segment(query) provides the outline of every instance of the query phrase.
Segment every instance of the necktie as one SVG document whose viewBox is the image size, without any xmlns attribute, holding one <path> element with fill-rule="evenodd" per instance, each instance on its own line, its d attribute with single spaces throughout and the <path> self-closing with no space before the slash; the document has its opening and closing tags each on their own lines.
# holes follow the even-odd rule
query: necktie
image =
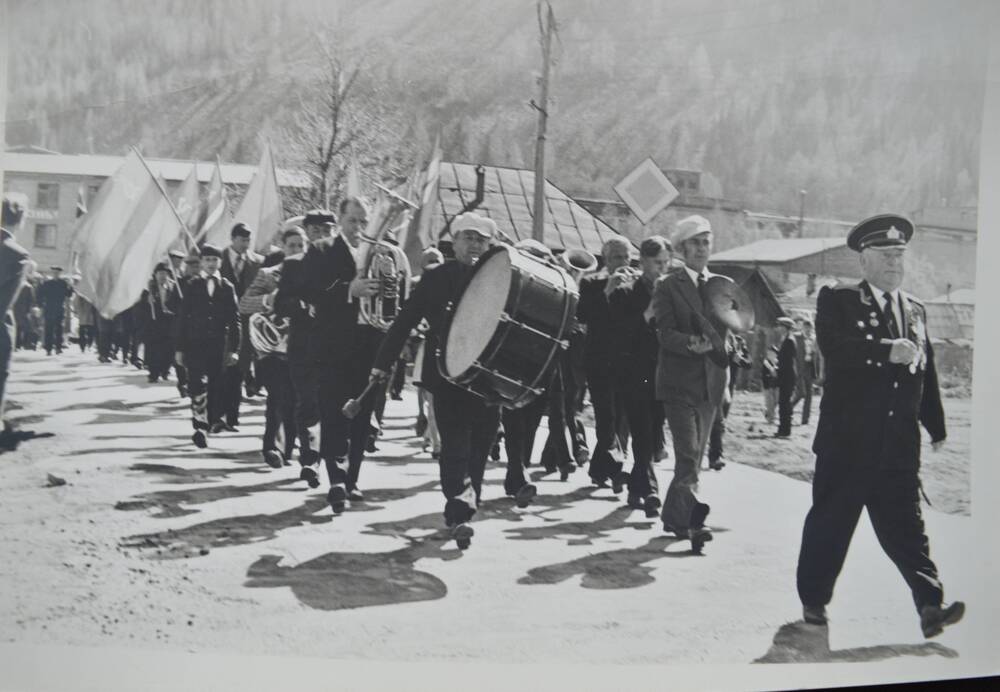
<svg viewBox="0 0 1000 692">
<path fill-rule="evenodd" d="M 885 292 L 883 296 L 886 302 L 885 305 L 885 315 L 889 329 L 892 338 L 899 338 L 900 332 L 893 308 L 893 298 L 889 292 Z"/>
<path fill-rule="evenodd" d="M 243 265 L 244 261 L 242 255 L 237 255 L 235 266 L 235 273 L 238 279 L 242 272 Z"/>
</svg>

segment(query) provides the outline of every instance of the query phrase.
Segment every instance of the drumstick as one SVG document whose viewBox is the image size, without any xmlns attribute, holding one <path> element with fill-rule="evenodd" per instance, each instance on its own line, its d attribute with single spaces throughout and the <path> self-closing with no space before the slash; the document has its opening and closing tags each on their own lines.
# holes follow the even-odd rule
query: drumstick
<svg viewBox="0 0 1000 692">
<path fill-rule="evenodd" d="M 348 400 L 346 404 L 342 407 L 342 412 L 345 417 L 349 419 L 355 418 L 361 410 L 363 400 L 369 395 L 376 385 L 383 381 L 381 378 L 372 378 L 359 396 L 355 398 Z"/>
</svg>

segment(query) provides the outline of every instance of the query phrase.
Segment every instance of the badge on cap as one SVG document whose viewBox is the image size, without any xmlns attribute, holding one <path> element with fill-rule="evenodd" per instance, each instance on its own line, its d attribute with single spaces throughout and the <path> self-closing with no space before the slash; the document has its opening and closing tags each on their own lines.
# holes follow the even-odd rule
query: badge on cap
<svg viewBox="0 0 1000 692">
<path fill-rule="evenodd" d="M 886 237 L 891 240 L 898 240 L 902 238 L 902 234 L 893 224 L 886 233 Z"/>
</svg>

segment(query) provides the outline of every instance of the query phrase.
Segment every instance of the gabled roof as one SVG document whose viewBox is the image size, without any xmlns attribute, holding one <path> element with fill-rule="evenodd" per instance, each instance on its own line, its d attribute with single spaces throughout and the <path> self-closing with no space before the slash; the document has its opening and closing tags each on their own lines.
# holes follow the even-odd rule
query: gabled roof
<svg viewBox="0 0 1000 692">
<path fill-rule="evenodd" d="M 500 230 L 516 241 L 532 237 L 534 181 L 534 172 L 529 170 L 485 165 L 484 199 L 474 212 L 493 218 Z M 545 194 L 546 203 L 544 237 L 544 244 L 553 249 L 583 249 L 599 256 L 603 242 L 612 237 L 619 236 L 611 227 L 590 213 L 550 182 L 546 181 Z M 442 162 L 431 237 L 439 238 L 447 223 L 463 209 L 475 196 L 477 178 L 475 173 L 476 165 L 467 163 Z"/>
<path fill-rule="evenodd" d="M 124 160 L 123 156 L 47 154 L 7 151 L 0 154 L 0 168 L 10 173 L 45 175 L 61 175 L 83 178 L 108 178 L 116 172 Z M 168 181 L 180 182 L 186 178 L 191 168 L 191 161 L 148 158 L 146 160 L 154 174 L 160 174 Z M 238 185 L 248 185 L 257 167 L 252 165 L 221 163 L 223 182 Z M 307 176 L 300 171 L 276 169 L 278 184 L 283 187 L 308 187 L 310 183 Z M 203 183 L 209 182 L 215 166 L 215 161 L 198 161 L 198 180 Z"/>
<path fill-rule="evenodd" d="M 819 276 L 834 276 L 852 278 L 861 278 L 857 255 L 846 247 L 846 239 L 842 237 L 822 238 L 787 238 L 762 240 L 713 254 L 709 261 L 709 265 L 736 265 L 752 267 L 774 267 L 790 273 L 815 274 Z"/>
</svg>

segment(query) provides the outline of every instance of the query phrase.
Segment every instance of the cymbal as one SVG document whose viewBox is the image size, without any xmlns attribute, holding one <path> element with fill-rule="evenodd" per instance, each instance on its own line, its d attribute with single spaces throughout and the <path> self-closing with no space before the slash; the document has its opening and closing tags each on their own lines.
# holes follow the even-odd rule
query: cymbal
<svg viewBox="0 0 1000 692">
<path fill-rule="evenodd" d="M 703 289 L 708 302 L 708 307 L 710 312 L 716 320 L 735 332 L 745 332 L 753 329 L 755 322 L 755 311 L 748 294 L 730 278 L 722 275 L 716 275 L 708 279 Z"/>
</svg>

